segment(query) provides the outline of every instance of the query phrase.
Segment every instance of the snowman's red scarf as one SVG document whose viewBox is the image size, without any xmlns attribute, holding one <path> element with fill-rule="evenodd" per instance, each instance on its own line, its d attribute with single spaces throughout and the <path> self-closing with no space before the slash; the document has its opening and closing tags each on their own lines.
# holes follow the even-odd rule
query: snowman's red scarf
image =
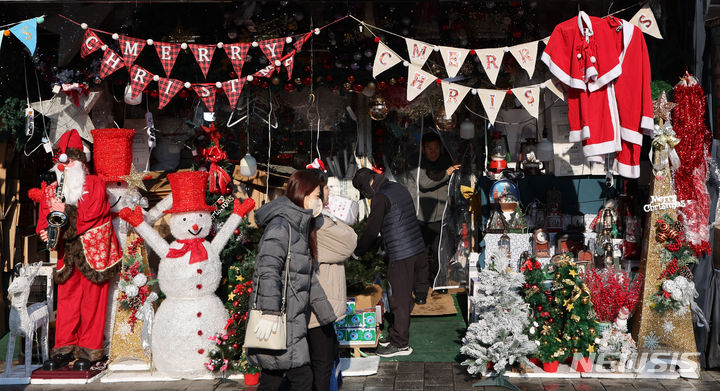
<svg viewBox="0 0 720 391">
<path fill-rule="evenodd" d="M 194 239 L 179 239 L 176 241 L 184 245 L 179 249 L 169 249 L 166 258 L 180 258 L 188 252 L 191 252 L 189 264 L 192 264 L 204 261 L 208 259 L 207 251 L 203 243 L 206 240 L 203 238 L 198 238 Z"/>
</svg>

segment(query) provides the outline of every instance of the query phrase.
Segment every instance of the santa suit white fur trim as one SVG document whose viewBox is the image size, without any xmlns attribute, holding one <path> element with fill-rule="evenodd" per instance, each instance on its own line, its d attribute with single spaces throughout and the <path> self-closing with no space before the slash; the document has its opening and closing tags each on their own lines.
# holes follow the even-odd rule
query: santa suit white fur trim
<svg viewBox="0 0 720 391">
<path fill-rule="evenodd" d="M 580 130 L 573 130 L 569 132 L 569 142 L 578 142 L 582 141 L 582 135 L 581 137 L 582 131 Z"/>
<path fill-rule="evenodd" d="M 596 156 L 599 155 L 603 155 L 615 152 L 615 140 L 611 140 L 606 142 L 595 144 L 587 145 L 583 146 L 583 152 L 586 157 Z"/>
<path fill-rule="evenodd" d="M 626 128 L 621 128 L 621 135 L 623 140 L 633 143 L 633 144 L 642 145 L 643 138 L 643 134 Z"/>
<path fill-rule="evenodd" d="M 622 65 L 618 64 L 613 68 L 609 71 L 600 77 L 592 81 L 588 82 L 588 89 L 591 93 L 601 88 L 615 79 L 622 74 Z"/>
<path fill-rule="evenodd" d="M 615 163 L 615 168 L 619 175 L 628 178 L 639 178 L 640 174 L 640 166 L 638 165 L 632 166 L 621 163 L 616 160 Z"/>
<path fill-rule="evenodd" d="M 582 80 L 573 78 L 562 70 L 558 65 L 553 62 L 549 54 L 543 52 L 541 59 L 548 67 L 551 72 L 558 80 L 572 88 L 574 88 L 582 90 L 586 90 L 586 83 Z"/>
<path fill-rule="evenodd" d="M 641 122 L 640 126 L 644 134 L 649 135 L 651 135 L 654 130 L 654 119 L 646 116 L 642 116 Z"/>
</svg>

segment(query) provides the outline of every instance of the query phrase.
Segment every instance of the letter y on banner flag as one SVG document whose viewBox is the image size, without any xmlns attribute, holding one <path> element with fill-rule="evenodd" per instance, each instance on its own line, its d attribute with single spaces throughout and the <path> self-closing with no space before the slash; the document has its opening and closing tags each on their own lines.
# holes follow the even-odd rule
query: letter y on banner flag
<svg viewBox="0 0 720 391">
<path fill-rule="evenodd" d="M 511 89 L 512 92 L 520 102 L 523 106 L 533 117 L 537 119 L 539 111 L 540 87 L 537 85 L 533 85 L 535 86 L 523 87 Z"/>
<path fill-rule="evenodd" d="M 31 54 L 35 54 L 34 53 L 36 47 L 37 37 L 37 22 L 35 18 L 33 18 L 24 21 L 8 29 L 29 49 Z"/>
<path fill-rule="evenodd" d="M 222 83 L 222 87 L 224 92 L 227 97 L 230 104 L 231 109 L 234 109 L 237 103 L 238 99 L 241 94 L 244 85 L 247 79 L 243 78 L 241 79 L 232 79 Z"/>
<path fill-rule="evenodd" d="M 406 43 L 409 55 L 410 62 L 419 66 L 422 67 L 425 63 L 430 55 L 433 51 L 433 46 L 421 41 L 415 40 L 409 38 L 405 38 Z"/>
<path fill-rule="evenodd" d="M 440 52 L 444 61 L 447 73 L 450 78 L 455 77 L 459 71 L 463 64 L 466 57 L 469 52 L 469 49 L 456 48 L 454 47 L 440 46 Z"/>
<path fill-rule="evenodd" d="M 645 4 L 633 17 L 629 22 L 637 26 L 638 26 L 643 33 L 650 35 L 658 39 L 663 39 L 661 34 L 656 20 L 653 13 L 648 4 Z"/>
<path fill-rule="evenodd" d="M 476 49 L 475 52 L 481 63 L 483 68 L 486 73 L 492 84 L 495 84 L 496 82 L 500 67 L 505 53 L 503 48 L 494 48 L 490 49 Z"/>
<path fill-rule="evenodd" d="M 251 44 L 243 43 L 233 43 L 231 44 L 224 44 L 223 48 L 231 62 L 234 70 L 237 75 L 241 75 L 243 67 L 246 60 L 246 55 Z"/>
<path fill-rule="evenodd" d="M 168 43 L 160 42 L 155 42 L 154 46 L 157 52 L 158 58 L 159 58 L 165 72 L 166 76 L 169 76 L 172 70 L 175 63 L 180 50 L 180 45 Z"/>
<path fill-rule="evenodd" d="M 141 93 L 150 82 L 154 75 L 143 68 L 137 65 L 133 65 L 130 71 L 130 80 L 129 80 L 131 91 L 131 98 L 134 99 Z"/>
<path fill-rule="evenodd" d="M 194 85 L 193 83 L 192 88 L 203 102 L 209 112 L 214 112 L 214 107 L 216 91 L 215 83 L 199 83 Z"/>
<path fill-rule="evenodd" d="M 216 45 L 187 44 L 188 45 L 203 73 L 204 77 L 207 77 L 207 73 L 209 69 L 215 49 L 216 49 Z"/>
<path fill-rule="evenodd" d="M 104 43 L 100 39 L 91 29 L 87 29 L 84 35 L 83 40 L 81 47 L 80 53 L 82 58 L 84 58 L 89 55 L 101 48 Z"/>
<path fill-rule="evenodd" d="M 160 78 L 158 84 L 159 82 L 159 101 L 158 110 L 163 109 L 170 101 L 183 87 L 184 83 L 180 80 L 165 78 Z"/>
<path fill-rule="evenodd" d="M 494 125 L 496 118 L 503 101 L 507 91 L 502 90 L 486 89 L 476 89 L 477 94 L 480 99 L 484 109 L 488 117 L 489 122 Z"/>
<path fill-rule="evenodd" d="M 513 46 L 509 48 L 511 53 L 515 58 L 518 63 L 522 68 L 526 70 L 526 71 L 531 79 L 534 73 L 535 65 L 537 59 L 537 55 L 538 41 L 534 41 L 532 42 L 524 43 L 519 45 Z"/>
<path fill-rule="evenodd" d="M 284 48 L 285 38 L 276 38 L 274 39 L 266 40 L 259 42 L 259 46 L 262 51 L 269 60 L 271 65 L 279 66 L 275 61 L 279 61 L 282 56 Z"/>
<path fill-rule="evenodd" d="M 424 71 L 419 67 L 411 63 L 408 68 L 407 93 L 407 100 L 412 101 L 437 79 L 434 75 Z"/>
<path fill-rule="evenodd" d="M 373 66 L 373 78 L 375 78 L 380 74 L 399 63 L 401 60 L 399 56 L 393 51 L 380 41 L 379 41 Z"/>
<path fill-rule="evenodd" d="M 450 118 L 457 109 L 471 88 L 462 85 L 451 83 L 446 82 L 442 82 L 442 87 L 444 99 L 445 114 L 446 118 Z"/>
<path fill-rule="evenodd" d="M 126 66 L 132 65 L 135 61 L 142 51 L 146 44 L 145 40 L 120 35 L 118 41 L 120 46 L 120 50 L 124 59 Z"/>
</svg>

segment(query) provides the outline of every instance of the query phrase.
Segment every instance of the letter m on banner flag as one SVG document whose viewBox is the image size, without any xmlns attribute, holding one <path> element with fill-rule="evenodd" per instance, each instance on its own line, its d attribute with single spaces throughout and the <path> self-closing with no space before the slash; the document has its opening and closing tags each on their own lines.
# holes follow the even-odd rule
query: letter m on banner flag
<svg viewBox="0 0 720 391">
<path fill-rule="evenodd" d="M 146 41 L 141 39 L 120 35 L 118 41 L 120 46 L 120 50 L 125 62 L 126 66 L 132 65 L 145 47 Z"/>
</svg>

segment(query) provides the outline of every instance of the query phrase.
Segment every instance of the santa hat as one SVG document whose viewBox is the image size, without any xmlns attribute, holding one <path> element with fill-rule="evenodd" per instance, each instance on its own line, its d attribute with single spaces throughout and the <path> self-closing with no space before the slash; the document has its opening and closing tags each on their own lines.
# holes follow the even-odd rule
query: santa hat
<svg viewBox="0 0 720 391">
<path fill-rule="evenodd" d="M 83 150 L 83 145 L 81 137 L 76 129 L 72 129 L 62 134 L 57 144 L 58 161 L 65 164 L 69 159 L 78 160 L 83 162 L 87 162 L 87 158 Z"/>
<path fill-rule="evenodd" d="M 318 158 L 315 158 L 311 163 L 306 165 L 306 169 L 317 169 L 326 172 L 325 163 L 324 165 L 323 161 Z"/>
<path fill-rule="evenodd" d="M 205 198 L 208 185 L 208 173 L 200 171 L 190 171 L 169 174 L 168 177 L 171 187 L 173 204 L 171 209 L 164 211 L 164 213 L 177 213 L 207 211 L 216 211 L 215 207 L 206 204 Z"/>
<path fill-rule="evenodd" d="M 135 129 L 122 129 L 112 128 L 110 129 L 94 129 L 91 131 L 94 141 L 95 169 L 98 176 L 106 182 L 113 182 L 122 180 L 121 177 L 129 174 L 131 169 L 132 159 L 132 143 L 135 132 Z"/>
</svg>

